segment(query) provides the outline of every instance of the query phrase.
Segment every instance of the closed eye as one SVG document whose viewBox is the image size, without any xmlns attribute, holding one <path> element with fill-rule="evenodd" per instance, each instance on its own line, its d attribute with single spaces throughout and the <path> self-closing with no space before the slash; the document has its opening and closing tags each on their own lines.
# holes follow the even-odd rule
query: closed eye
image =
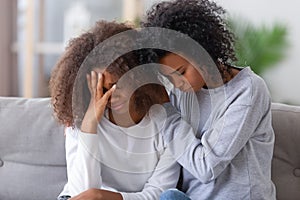
<svg viewBox="0 0 300 200">
<path fill-rule="evenodd" d="M 184 65 L 183 65 L 179 67 L 173 72 L 170 74 L 175 74 L 179 76 L 184 75 L 185 74 L 185 70 Z"/>
<path fill-rule="evenodd" d="M 173 74 L 176 74 L 178 76 L 183 76 L 185 74 L 185 70 L 181 69 L 177 71 Z"/>
</svg>

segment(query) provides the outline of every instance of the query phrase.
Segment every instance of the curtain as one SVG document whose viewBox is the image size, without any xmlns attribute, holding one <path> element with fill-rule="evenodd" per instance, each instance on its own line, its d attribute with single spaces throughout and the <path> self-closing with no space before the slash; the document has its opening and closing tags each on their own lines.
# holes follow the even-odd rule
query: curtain
<svg viewBox="0 0 300 200">
<path fill-rule="evenodd" d="M 17 0 L 0 0 L 0 25 L 1 29 L 0 34 L 0 96 L 18 96 L 18 81 L 17 60 L 17 54 L 12 52 L 12 46 L 16 39 L 17 28 L 16 24 L 17 20 Z"/>
</svg>

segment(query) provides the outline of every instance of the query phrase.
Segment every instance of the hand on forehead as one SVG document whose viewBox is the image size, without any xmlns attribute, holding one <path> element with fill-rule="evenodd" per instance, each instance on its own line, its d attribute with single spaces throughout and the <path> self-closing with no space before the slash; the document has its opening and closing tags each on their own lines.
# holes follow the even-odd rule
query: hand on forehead
<svg viewBox="0 0 300 200">
<path fill-rule="evenodd" d="M 124 89 L 131 89 L 136 81 L 134 81 L 133 73 L 129 72 L 121 75 L 121 73 L 113 73 L 108 70 L 105 68 L 93 68 L 93 72 L 94 71 L 97 73 L 101 73 L 103 78 L 102 77 L 103 82 L 103 86 L 105 89 L 109 89 L 114 85 L 116 84 L 119 89 L 123 88 Z"/>
</svg>

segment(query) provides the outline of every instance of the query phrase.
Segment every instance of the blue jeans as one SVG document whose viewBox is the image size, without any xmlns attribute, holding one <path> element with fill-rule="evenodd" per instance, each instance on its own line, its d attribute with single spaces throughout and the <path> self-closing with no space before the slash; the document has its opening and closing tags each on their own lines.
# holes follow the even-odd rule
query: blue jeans
<svg viewBox="0 0 300 200">
<path fill-rule="evenodd" d="M 171 189 L 167 190 L 161 194 L 160 199 L 161 200 L 191 200 L 186 194 L 176 189 Z"/>
</svg>

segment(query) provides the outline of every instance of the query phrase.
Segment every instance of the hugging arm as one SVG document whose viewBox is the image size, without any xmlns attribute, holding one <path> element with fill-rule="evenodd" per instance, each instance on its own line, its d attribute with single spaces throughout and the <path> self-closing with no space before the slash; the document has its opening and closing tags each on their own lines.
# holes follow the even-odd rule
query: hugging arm
<svg viewBox="0 0 300 200">
<path fill-rule="evenodd" d="M 163 104 L 168 114 L 168 124 L 172 124 L 172 126 L 164 126 L 164 138 L 167 142 L 170 150 L 178 162 L 187 170 L 202 182 L 206 183 L 217 178 L 232 160 L 246 144 L 254 132 L 259 123 L 263 117 L 261 110 L 255 110 L 251 105 L 238 105 L 230 106 L 213 124 L 203 135 L 201 139 L 197 138 L 193 129 L 188 123 L 181 119 L 180 115 L 171 104 Z M 270 139 L 270 145 L 272 142 Z"/>
</svg>

